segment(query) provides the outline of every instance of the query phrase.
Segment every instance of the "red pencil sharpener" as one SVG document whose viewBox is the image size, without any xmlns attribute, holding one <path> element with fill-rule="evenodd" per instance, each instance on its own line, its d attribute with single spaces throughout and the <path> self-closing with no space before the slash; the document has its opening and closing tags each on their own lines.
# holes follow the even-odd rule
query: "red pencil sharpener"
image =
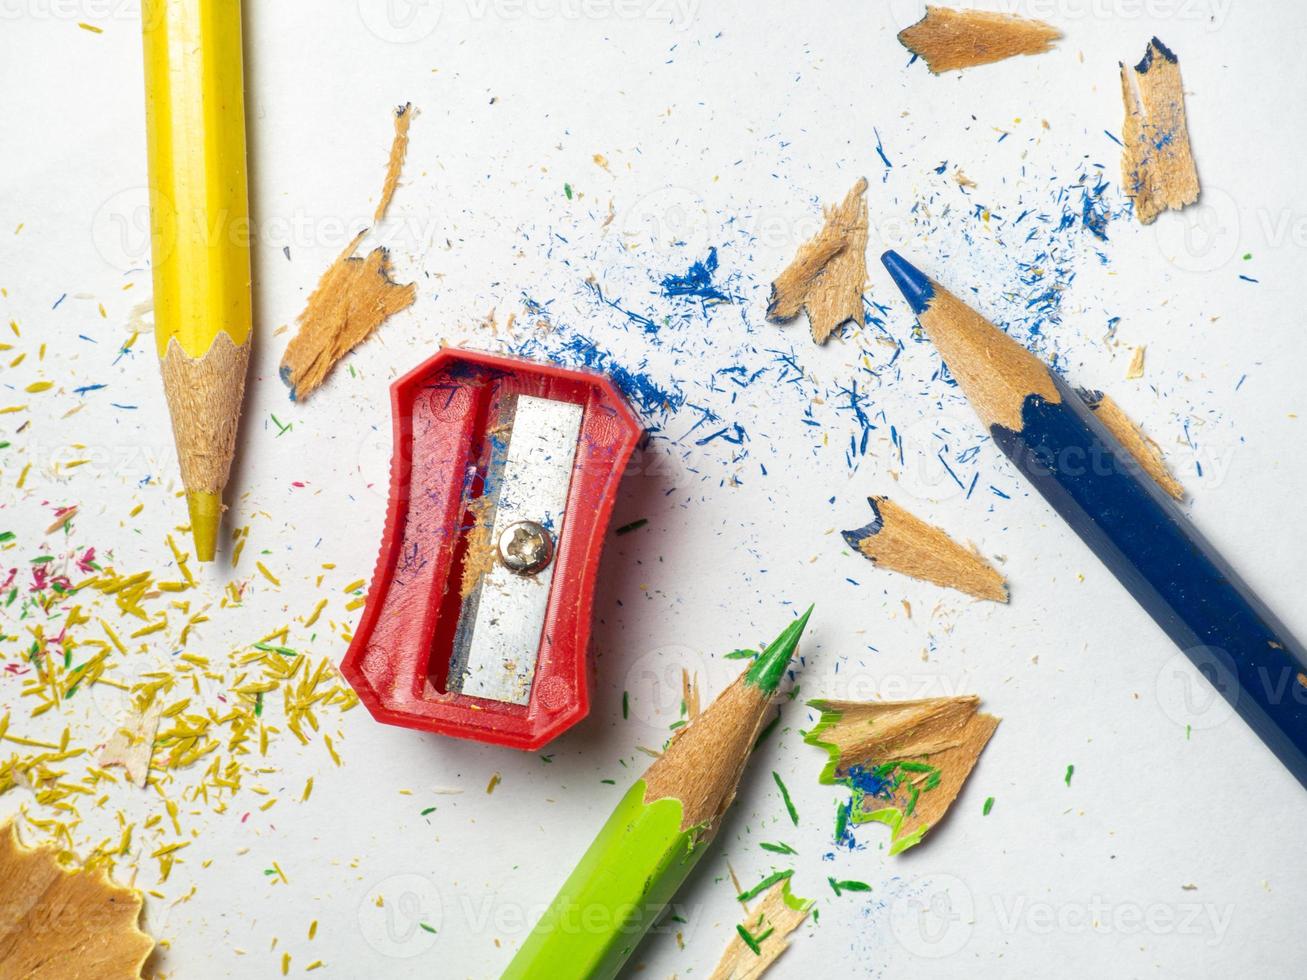
<svg viewBox="0 0 1307 980">
<path fill-rule="evenodd" d="M 589 709 L 586 656 L 595 581 L 604 537 L 621 475 L 642 431 L 638 420 L 610 381 L 599 374 L 475 352 L 446 348 L 392 386 L 394 456 L 391 467 L 391 489 L 382 544 L 363 616 L 340 669 L 374 717 L 385 723 L 528 750 L 537 749 L 586 716 Z"/>
</svg>

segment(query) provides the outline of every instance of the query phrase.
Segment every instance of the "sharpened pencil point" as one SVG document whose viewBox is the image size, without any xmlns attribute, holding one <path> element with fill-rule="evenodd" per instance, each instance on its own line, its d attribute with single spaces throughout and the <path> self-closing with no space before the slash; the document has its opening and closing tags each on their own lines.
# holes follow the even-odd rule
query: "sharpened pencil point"
<svg viewBox="0 0 1307 980">
<path fill-rule="evenodd" d="M 746 675 L 746 682 L 768 694 L 772 693 L 777 689 L 793 655 L 810 616 L 814 606 L 810 606 L 804 614 L 788 626 L 763 652 L 755 662 Z"/>
<path fill-rule="evenodd" d="M 197 559 L 201 562 L 210 562 L 214 560 L 222 513 L 222 503 L 220 494 L 200 491 L 187 492 L 187 500 L 191 523 L 192 535 L 195 544 Z"/>
<path fill-rule="evenodd" d="M 915 313 L 919 314 L 925 311 L 934 294 L 934 288 L 931 282 L 923 273 L 892 249 L 882 254 L 882 262 Z"/>
</svg>

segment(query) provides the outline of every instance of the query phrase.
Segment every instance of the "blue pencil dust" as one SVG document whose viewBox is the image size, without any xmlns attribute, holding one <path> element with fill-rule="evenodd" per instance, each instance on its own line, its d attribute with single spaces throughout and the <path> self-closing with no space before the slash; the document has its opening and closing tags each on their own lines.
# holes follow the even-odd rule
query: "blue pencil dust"
<svg viewBox="0 0 1307 980">
<path fill-rule="evenodd" d="M 694 262 L 684 275 L 669 274 L 662 279 L 663 295 L 667 297 L 695 297 L 707 302 L 730 302 L 732 298 L 714 283 L 713 278 L 719 264 L 717 248 L 713 246 L 704 260 Z"/>
</svg>

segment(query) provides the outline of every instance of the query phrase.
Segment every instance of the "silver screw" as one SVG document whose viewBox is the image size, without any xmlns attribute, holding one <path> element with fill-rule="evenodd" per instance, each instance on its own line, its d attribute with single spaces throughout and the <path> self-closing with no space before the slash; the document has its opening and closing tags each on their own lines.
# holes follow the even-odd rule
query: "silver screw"
<svg viewBox="0 0 1307 980">
<path fill-rule="evenodd" d="M 520 521 L 509 526 L 501 533 L 498 543 L 499 559 L 508 570 L 521 575 L 534 575 L 548 566 L 554 556 L 555 544 L 553 535 L 544 526 L 532 521 Z"/>
</svg>

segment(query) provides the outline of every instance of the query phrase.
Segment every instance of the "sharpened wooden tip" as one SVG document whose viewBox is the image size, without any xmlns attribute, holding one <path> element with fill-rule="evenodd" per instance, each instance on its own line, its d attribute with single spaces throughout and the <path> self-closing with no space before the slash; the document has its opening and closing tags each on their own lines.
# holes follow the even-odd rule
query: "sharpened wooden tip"
<svg viewBox="0 0 1307 980">
<path fill-rule="evenodd" d="M 1008 590 L 1002 575 L 974 550 L 962 546 L 941 529 L 926 523 L 885 497 L 867 498 L 874 515 L 873 521 L 864 527 L 842 532 L 845 542 L 878 566 L 982 599 L 1004 603 L 1008 602 Z"/>
<path fill-rule="evenodd" d="M 674 734 L 665 752 L 645 773 L 645 804 L 651 804 L 659 799 L 672 798 L 682 801 L 682 829 L 699 828 L 699 841 L 706 842 L 716 834 L 722 816 L 734 800 L 742 773 L 763 726 L 765 714 L 811 611 L 789 625 L 752 666 L 738 676 L 699 716 Z"/>
<path fill-rule="evenodd" d="M 1027 397 L 1034 394 L 1053 404 L 1061 402 L 1061 395 L 1047 367 L 1033 354 L 933 280 L 929 280 L 917 269 L 896 253 L 889 252 L 882 259 L 918 315 L 919 321 L 938 350 L 951 373 L 987 428 L 998 425 L 1018 433 L 1023 429 L 1022 412 Z M 928 283 L 929 289 L 920 286 L 922 282 Z"/>
</svg>

